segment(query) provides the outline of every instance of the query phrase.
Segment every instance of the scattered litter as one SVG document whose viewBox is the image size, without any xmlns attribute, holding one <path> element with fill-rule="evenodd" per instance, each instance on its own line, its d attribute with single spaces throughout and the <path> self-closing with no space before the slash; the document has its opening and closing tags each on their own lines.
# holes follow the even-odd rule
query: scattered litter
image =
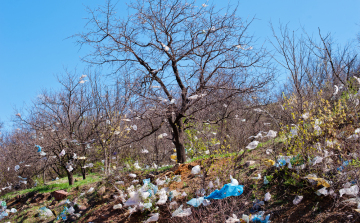
<svg viewBox="0 0 360 223">
<path fill-rule="evenodd" d="M 312 174 L 310 174 L 305 177 L 303 178 L 307 178 L 310 182 L 311 183 L 313 182 L 309 180 L 317 181 L 317 186 L 321 185 L 327 188 L 331 186 L 330 185 L 328 181 L 322 178 L 317 178 L 316 175 Z"/>
<path fill-rule="evenodd" d="M 53 215 L 52 211 L 49 209 L 45 207 L 43 207 L 39 209 L 39 214 L 40 218 L 45 218 L 52 217 Z"/>
<path fill-rule="evenodd" d="M 266 176 L 264 176 L 264 183 L 265 185 L 269 184 L 269 182 Z"/>
<path fill-rule="evenodd" d="M 323 195 L 326 196 L 329 194 L 327 190 L 326 191 L 326 187 L 324 187 L 316 191 L 316 194 L 319 196 Z"/>
<path fill-rule="evenodd" d="M 152 216 L 148 219 L 144 222 L 154 222 L 158 221 L 159 217 L 159 213 L 154 213 L 156 214 L 151 214 Z"/>
<path fill-rule="evenodd" d="M 293 201 L 293 204 L 296 205 L 300 203 L 302 201 L 303 197 L 304 196 L 297 195 Z"/>
<path fill-rule="evenodd" d="M 259 142 L 260 141 L 252 141 L 252 142 L 247 145 L 249 146 L 246 146 L 247 149 L 252 150 L 256 148 L 258 146 Z"/>
<path fill-rule="evenodd" d="M 136 174 L 132 174 L 132 173 L 128 175 L 129 177 L 136 178 Z"/>
<path fill-rule="evenodd" d="M 261 174 L 257 174 L 259 175 L 256 177 L 251 177 L 251 179 L 257 180 L 261 179 Z"/>
<path fill-rule="evenodd" d="M 59 155 L 61 157 L 65 155 L 65 150 L 63 149 Z"/>
<path fill-rule="evenodd" d="M 190 173 L 195 175 L 200 173 L 200 167 L 198 164 L 197 166 L 193 167 L 191 171 L 192 172 Z"/>
<path fill-rule="evenodd" d="M 357 196 L 357 195 L 359 192 L 359 187 L 357 185 L 353 185 L 355 186 L 351 186 L 350 188 L 344 188 L 339 190 L 340 196 L 341 197 L 345 194 L 353 196 Z"/>
<path fill-rule="evenodd" d="M 228 218 L 226 221 L 226 223 L 236 223 L 240 222 L 240 221 L 234 213 L 232 216 L 233 217 Z"/>
<path fill-rule="evenodd" d="M 192 208 L 188 208 L 184 210 L 182 209 L 183 207 L 183 205 L 180 205 L 180 207 L 172 213 L 172 217 L 183 217 L 190 216 L 192 214 L 191 209 Z"/>
<path fill-rule="evenodd" d="M 94 188 L 92 187 L 86 192 L 88 193 L 92 193 L 94 190 Z"/>
<path fill-rule="evenodd" d="M 271 198 L 271 194 L 268 192 L 265 194 L 264 201 L 269 201 Z"/>
<path fill-rule="evenodd" d="M 203 205 L 204 199 L 204 197 L 200 197 L 198 198 L 194 198 L 187 202 L 187 204 L 188 204 L 194 207 L 199 207 L 202 203 Z"/>
<path fill-rule="evenodd" d="M 241 185 L 234 185 L 230 183 L 229 184 L 225 184 L 220 190 L 216 190 L 212 192 L 209 196 L 205 197 L 205 199 L 222 199 L 231 196 L 240 196 L 243 192 L 243 186 Z"/>
</svg>

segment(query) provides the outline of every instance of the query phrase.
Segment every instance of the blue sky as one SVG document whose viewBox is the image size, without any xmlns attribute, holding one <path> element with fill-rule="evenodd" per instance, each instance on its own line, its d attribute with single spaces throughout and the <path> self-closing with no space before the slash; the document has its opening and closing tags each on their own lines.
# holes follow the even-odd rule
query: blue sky
<svg viewBox="0 0 360 223">
<path fill-rule="evenodd" d="M 8 0 L 0 2 L 0 121 L 4 122 L 7 129 L 12 126 L 11 120 L 14 116 L 14 108 L 21 108 L 28 104 L 44 89 L 56 89 L 60 86 L 56 83 L 56 75 L 64 72 L 64 67 L 71 71 L 77 69 L 80 75 L 86 64 L 81 62 L 80 57 L 86 55 L 86 49 L 81 49 L 75 43 L 75 39 L 66 38 L 84 30 L 87 14 L 85 7 L 93 8 L 104 3 L 104 0 L 22 0 L 12 1 Z M 249 29 L 261 43 L 272 34 L 269 25 L 270 19 L 276 27 L 279 22 L 286 23 L 293 29 L 298 29 L 303 25 L 308 33 L 316 35 L 318 26 L 324 34 L 331 32 L 337 43 L 344 44 L 348 41 L 355 40 L 360 31 L 360 0 L 348 0 L 342 1 L 334 0 L 240 0 L 239 9 L 239 16 L 251 18 L 255 16 L 257 18 Z M 126 6 L 127 0 L 119 0 L 118 5 L 118 14 L 123 15 L 127 14 Z M 227 1 L 210 1 L 221 7 L 225 6 Z M 228 1 L 235 5 L 237 1 Z M 206 2 L 198 1 L 199 5 Z"/>
</svg>

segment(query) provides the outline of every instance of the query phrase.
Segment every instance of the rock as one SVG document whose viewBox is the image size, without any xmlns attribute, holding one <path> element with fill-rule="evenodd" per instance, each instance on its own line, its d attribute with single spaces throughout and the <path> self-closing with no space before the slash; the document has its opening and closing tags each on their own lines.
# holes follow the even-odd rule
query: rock
<svg viewBox="0 0 360 223">
<path fill-rule="evenodd" d="M 54 191 L 52 194 L 52 195 L 55 199 L 57 201 L 65 199 L 68 195 L 68 193 L 66 191 L 62 190 L 57 190 L 59 191 Z"/>
<path fill-rule="evenodd" d="M 104 187 L 103 185 L 98 191 L 98 192 L 99 195 L 103 195 L 105 193 L 106 189 L 105 185 Z"/>
</svg>

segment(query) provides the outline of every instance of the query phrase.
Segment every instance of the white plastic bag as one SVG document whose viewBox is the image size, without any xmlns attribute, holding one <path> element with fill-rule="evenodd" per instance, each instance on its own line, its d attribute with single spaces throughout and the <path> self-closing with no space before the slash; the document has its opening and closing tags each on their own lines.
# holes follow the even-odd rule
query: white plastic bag
<svg viewBox="0 0 360 223">
<path fill-rule="evenodd" d="M 297 205 L 302 201 L 303 197 L 304 196 L 297 195 L 293 201 L 293 204 L 296 205 Z"/>
<path fill-rule="evenodd" d="M 194 167 L 193 167 L 191 171 L 192 172 L 190 173 L 195 175 L 200 173 L 200 169 L 201 170 L 199 165 L 198 165 Z"/>
</svg>

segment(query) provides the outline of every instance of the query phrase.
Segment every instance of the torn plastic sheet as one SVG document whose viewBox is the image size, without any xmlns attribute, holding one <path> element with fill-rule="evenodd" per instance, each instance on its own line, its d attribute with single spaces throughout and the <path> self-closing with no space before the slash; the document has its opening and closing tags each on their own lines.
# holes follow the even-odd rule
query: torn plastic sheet
<svg viewBox="0 0 360 223">
<path fill-rule="evenodd" d="M 184 210 L 183 209 L 183 205 L 180 205 L 180 207 L 172 213 L 172 217 L 183 217 L 190 216 L 192 214 L 191 209 L 192 208 L 188 208 Z"/>
<path fill-rule="evenodd" d="M 235 214 L 233 214 L 232 217 L 228 218 L 225 223 L 236 223 L 240 222 L 240 218 L 239 220 Z"/>
<path fill-rule="evenodd" d="M 306 178 L 311 182 L 309 183 L 313 182 L 309 180 L 312 180 L 317 182 L 317 186 L 321 185 L 327 188 L 331 186 L 330 185 L 328 181 L 322 178 L 317 178 L 316 175 L 312 174 L 310 174 L 305 177 L 303 178 Z"/>
<path fill-rule="evenodd" d="M 204 199 L 204 197 L 200 197 L 198 198 L 194 198 L 187 202 L 187 204 L 192 206 L 195 207 L 199 207 L 202 203 L 203 205 Z"/>
<path fill-rule="evenodd" d="M 212 192 L 209 196 L 203 198 L 208 199 L 221 199 L 232 196 L 240 196 L 243 192 L 243 185 L 234 185 L 230 183 L 229 184 L 225 184 L 220 190 L 216 190 Z"/>
<path fill-rule="evenodd" d="M 264 201 L 269 201 L 271 198 L 271 194 L 268 192 L 265 194 Z"/>
<path fill-rule="evenodd" d="M 261 212 L 260 212 L 257 214 L 253 215 L 251 219 L 253 221 L 251 222 L 258 223 L 267 223 L 271 221 L 269 221 L 270 217 L 270 214 L 266 215 L 268 216 L 263 217 L 264 213 L 262 210 Z"/>
<path fill-rule="evenodd" d="M 190 173 L 195 175 L 200 173 L 200 169 L 201 170 L 199 165 L 198 165 L 194 167 L 193 167 L 191 171 L 192 172 Z"/>
<path fill-rule="evenodd" d="M 156 214 L 152 214 L 152 216 L 144 222 L 147 222 L 145 223 L 150 222 L 154 222 L 158 221 L 159 217 L 159 213 L 154 213 Z"/>
<path fill-rule="evenodd" d="M 359 192 L 359 187 L 357 185 L 353 185 L 355 186 L 351 186 L 350 188 L 344 188 L 339 190 L 340 196 L 341 198 L 344 194 L 348 195 L 355 196 L 357 196 L 357 195 Z"/>
<path fill-rule="evenodd" d="M 247 145 L 246 148 L 250 150 L 252 150 L 256 148 L 258 146 L 259 142 L 260 141 L 253 141 Z"/>
</svg>

